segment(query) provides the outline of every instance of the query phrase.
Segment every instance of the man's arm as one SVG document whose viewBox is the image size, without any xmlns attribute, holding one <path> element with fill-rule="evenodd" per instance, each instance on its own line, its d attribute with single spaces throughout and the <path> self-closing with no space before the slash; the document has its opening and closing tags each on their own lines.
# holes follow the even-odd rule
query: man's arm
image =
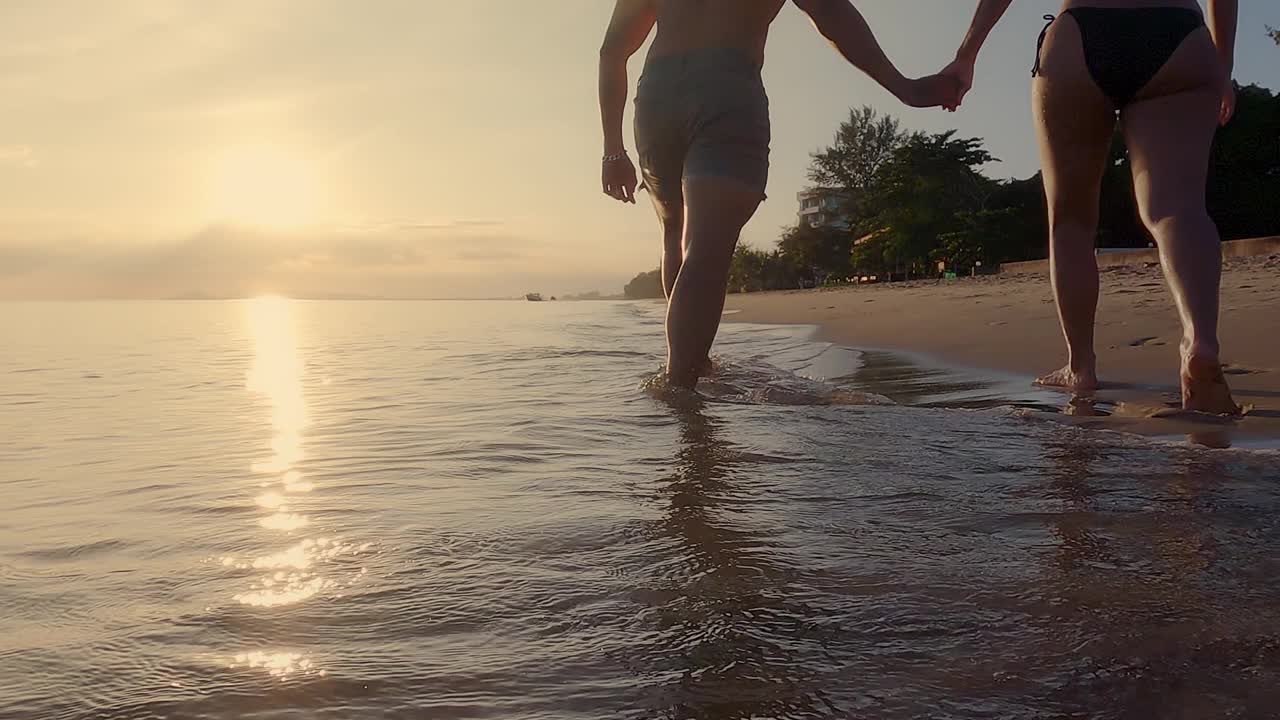
<svg viewBox="0 0 1280 720">
<path fill-rule="evenodd" d="M 613 15 L 600 50 L 599 75 L 599 91 L 606 155 L 618 154 L 625 151 L 622 126 L 629 87 L 627 71 L 627 62 L 642 46 L 656 22 L 656 12 L 653 0 L 617 0 Z"/>
<path fill-rule="evenodd" d="M 623 129 L 625 110 L 629 89 L 627 62 L 641 47 L 656 23 L 656 12 L 654 0 L 617 0 L 613 15 L 600 50 L 599 69 L 599 99 L 603 131 L 605 158 L 615 158 L 603 164 L 603 188 L 606 194 L 625 202 L 633 202 L 636 182 L 634 165 L 622 157 L 626 152 Z"/>
<path fill-rule="evenodd" d="M 847 0 L 793 0 L 794 4 L 810 17 L 816 29 L 853 65 L 864 72 L 888 91 L 908 105 L 921 106 L 944 104 L 937 97 L 940 86 L 905 78 L 887 57 L 861 13 Z"/>
</svg>

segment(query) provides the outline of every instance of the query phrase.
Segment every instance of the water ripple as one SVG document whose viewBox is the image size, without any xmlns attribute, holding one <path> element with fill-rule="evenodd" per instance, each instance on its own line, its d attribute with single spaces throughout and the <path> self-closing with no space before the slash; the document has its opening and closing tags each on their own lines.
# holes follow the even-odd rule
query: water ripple
<svg viewBox="0 0 1280 720">
<path fill-rule="evenodd" d="M 1269 717 L 1280 698 L 1280 498 L 1275 455 L 1212 452 L 1031 421 L 993 401 L 988 389 L 819 344 L 785 328 L 725 327 L 719 377 L 697 402 L 667 402 L 639 388 L 661 361 L 659 306 L 611 303 L 294 303 L 279 300 L 246 303 L 40 305 L 41 323 L 14 322 L 0 376 L 40 378 L 41 388 L 4 389 L 0 407 L 23 408 L 0 434 L 0 665 L 0 718 L 129 718 L 864 718 Z"/>
</svg>

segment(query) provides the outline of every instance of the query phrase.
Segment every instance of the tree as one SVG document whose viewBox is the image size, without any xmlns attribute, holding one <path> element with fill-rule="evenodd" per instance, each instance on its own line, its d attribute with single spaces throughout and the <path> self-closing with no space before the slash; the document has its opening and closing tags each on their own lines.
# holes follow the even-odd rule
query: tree
<svg viewBox="0 0 1280 720">
<path fill-rule="evenodd" d="M 896 271 L 904 271 L 909 275 L 923 273 L 941 236 L 954 231 L 956 218 L 961 212 L 982 210 L 997 184 L 981 174 L 978 168 L 994 160 L 978 138 L 956 139 L 956 130 L 939 134 L 914 133 L 882 167 L 872 195 L 865 200 L 869 214 L 861 228 L 869 233 L 884 229 L 884 261 Z"/>
<path fill-rule="evenodd" d="M 730 269 L 729 286 L 729 293 L 746 293 L 767 290 L 794 289 L 801 285 L 796 265 L 792 259 L 778 251 L 768 252 L 753 249 L 741 245 L 735 249 Z"/>
<path fill-rule="evenodd" d="M 1025 180 L 1009 180 L 997 184 L 986 204 L 987 212 L 1007 211 L 1006 216 L 979 218 L 979 224 L 975 231 L 983 235 L 982 246 L 985 251 L 982 261 L 994 264 L 1038 259 L 1045 257 L 1049 235 L 1046 203 L 1042 175 L 1039 173 Z"/>
<path fill-rule="evenodd" d="M 1099 219 L 1096 242 L 1097 246 L 1107 248 L 1126 248 L 1145 247 L 1153 241 L 1140 217 L 1135 196 L 1132 169 L 1121 126 L 1116 126 L 1100 187 Z"/>
<path fill-rule="evenodd" d="M 850 232 L 834 227 L 824 226 L 812 227 L 804 223 L 787 229 L 778 244 L 778 253 L 791 261 L 801 277 L 816 285 L 821 284 L 830 277 L 845 278 L 850 274 L 850 256 L 853 238 Z"/>
<path fill-rule="evenodd" d="M 974 211 L 962 211 L 955 218 L 955 230 L 939 236 L 939 246 L 931 254 L 932 260 L 944 262 L 949 270 L 965 272 L 980 263 L 989 267 L 1004 261 L 1024 259 L 1019 251 L 1029 236 L 1027 218 L 1022 207 L 1012 206 Z M 1044 242 L 1036 243 L 1042 254 Z"/>
<path fill-rule="evenodd" d="M 652 271 L 639 274 L 624 287 L 624 296 L 628 299 L 652 299 L 664 297 L 661 269 L 656 269 Z"/>
<path fill-rule="evenodd" d="M 884 229 L 877 232 L 870 233 L 856 241 L 850 255 L 850 265 L 856 275 L 881 275 L 890 270 L 892 263 L 886 259 L 890 254 L 887 249 L 888 241 L 888 230 Z"/>
<path fill-rule="evenodd" d="M 849 207 L 844 208 L 845 214 L 852 218 L 860 217 L 859 200 L 873 189 L 882 168 L 907 138 L 896 118 L 880 115 L 873 107 L 865 106 L 860 109 L 851 109 L 848 120 L 841 123 L 831 146 L 812 155 L 809 179 L 817 185 L 843 191 L 848 199 Z"/>
<path fill-rule="evenodd" d="M 1252 85 L 1238 88 L 1236 114 L 1232 121 L 1217 132 L 1210 169 L 1207 196 L 1209 210 L 1225 240 L 1273 235 L 1280 232 L 1280 146 L 1280 96 L 1264 88 Z"/>
<path fill-rule="evenodd" d="M 731 263 L 728 288 L 730 293 L 747 293 L 759 291 L 765 289 L 764 279 L 765 269 L 768 262 L 768 253 L 750 248 L 744 245 L 739 245 L 735 250 Z"/>
</svg>

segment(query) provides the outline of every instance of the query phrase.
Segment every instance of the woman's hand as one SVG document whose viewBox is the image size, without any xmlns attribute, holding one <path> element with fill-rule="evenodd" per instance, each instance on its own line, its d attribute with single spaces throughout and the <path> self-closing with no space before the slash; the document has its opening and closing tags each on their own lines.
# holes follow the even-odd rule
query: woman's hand
<svg viewBox="0 0 1280 720">
<path fill-rule="evenodd" d="M 954 61 L 941 71 L 941 74 L 954 79 L 959 88 L 958 98 L 955 107 L 947 107 L 948 110 L 953 111 L 962 103 L 964 98 L 971 89 L 974 81 L 975 65 L 974 60 L 958 57 Z"/>
<path fill-rule="evenodd" d="M 905 81 L 897 96 L 905 105 L 918 108 L 942 107 L 952 112 L 958 107 L 963 96 L 963 90 L 957 78 L 943 74 L 938 74 L 917 79 Z"/>
<path fill-rule="evenodd" d="M 1236 93 L 1233 79 L 1228 75 L 1223 90 L 1219 121 L 1221 126 L 1226 126 L 1231 120 L 1234 115 L 1236 107 Z"/>
<path fill-rule="evenodd" d="M 619 157 L 606 157 L 602 165 L 602 188 L 604 193 L 621 202 L 635 204 L 635 193 L 638 183 L 636 168 L 628 156 L 623 154 Z"/>
</svg>

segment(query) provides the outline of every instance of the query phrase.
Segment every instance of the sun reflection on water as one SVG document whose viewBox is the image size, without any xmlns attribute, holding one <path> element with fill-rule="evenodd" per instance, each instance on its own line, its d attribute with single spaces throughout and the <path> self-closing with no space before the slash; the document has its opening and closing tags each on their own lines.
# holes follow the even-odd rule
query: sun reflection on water
<svg viewBox="0 0 1280 720">
<path fill-rule="evenodd" d="M 272 532 L 292 534 L 308 526 L 308 517 L 290 510 L 290 502 L 299 495 L 312 492 L 314 487 L 297 468 L 305 456 L 304 434 L 309 421 L 303 386 L 304 368 L 298 349 L 293 300 L 264 296 L 246 304 L 254 358 L 247 377 L 247 389 L 266 398 L 270 411 L 270 456 L 250 465 L 251 472 L 272 477 L 261 483 L 253 504 L 266 513 L 258 518 L 257 525 Z M 341 554 L 347 546 L 328 539 L 302 539 L 282 549 L 248 560 L 222 558 L 223 566 L 258 573 L 248 589 L 232 596 L 237 603 L 258 608 L 276 608 L 301 603 L 332 587 L 336 583 L 315 571 L 316 560 Z M 311 660 L 298 653 L 249 652 L 236 656 L 231 666 L 260 669 L 279 679 L 317 674 Z"/>
<path fill-rule="evenodd" d="M 273 453 L 268 460 L 256 463 L 252 467 L 254 472 L 274 474 L 296 473 L 293 468 L 303 459 L 303 433 L 308 423 L 308 419 L 302 384 L 303 369 L 297 346 L 292 301 L 277 296 L 254 299 L 248 304 L 255 359 L 248 375 L 248 390 L 265 395 L 270 402 L 273 433 L 270 445 Z"/>
<path fill-rule="evenodd" d="M 288 533 L 300 530 L 310 523 L 305 516 L 289 511 L 289 495 L 311 492 L 314 488 L 295 467 L 304 459 L 304 432 L 309 422 L 303 387 L 303 365 L 298 351 L 293 300 L 268 295 L 251 301 L 247 304 L 254 354 L 254 359 L 247 378 L 247 389 L 266 397 L 270 405 L 272 433 L 270 458 L 252 464 L 252 472 L 277 476 L 262 485 L 267 489 L 254 499 L 259 507 L 272 513 L 259 519 L 259 525 L 265 529 Z"/>
<path fill-rule="evenodd" d="M 301 653 L 287 652 L 273 652 L 255 651 L 235 655 L 229 664 L 230 669 L 249 668 L 265 670 L 273 677 L 284 680 L 296 675 L 309 676 L 325 676 L 325 671 L 317 669 L 311 660 Z"/>
<path fill-rule="evenodd" d="M 270 542 L 284 542 L 264 552 L 220 558 L 221 565 L 229 571 L 242 572 L 249 576 L 248 587 L 231 597 L 237 604 L 278 611 L 322 595 L 339 598 L 344 589 L 364 580 L 366 572 L 359 559 L 371 546 L 332 537 L 301 537 L 301 531 L 310 526 L 310 519 L 293 507 L 316 489 L 300 468 L 305 458 L 305 436 L 309 418 L 304 389 L 305 368 L 299 351 L 295 318 L 296 303 L 286 298 L 264 297 L 246 303 L 246 316 L 252 342 L 253 360 L 245 381 L 249 391 L 263 397 L 268 407 L 271 432 L 268 456 L 251 464 L 250 471 L 260 476 L 253 482 L 252 504 L 259 512 L 255 524 L 268 532 Z M 294 652 L 250 652 L 235 656 L 230 666 L 264 670 L 278 679 L 322 674 L 305 655 Z"/>
</svg>

